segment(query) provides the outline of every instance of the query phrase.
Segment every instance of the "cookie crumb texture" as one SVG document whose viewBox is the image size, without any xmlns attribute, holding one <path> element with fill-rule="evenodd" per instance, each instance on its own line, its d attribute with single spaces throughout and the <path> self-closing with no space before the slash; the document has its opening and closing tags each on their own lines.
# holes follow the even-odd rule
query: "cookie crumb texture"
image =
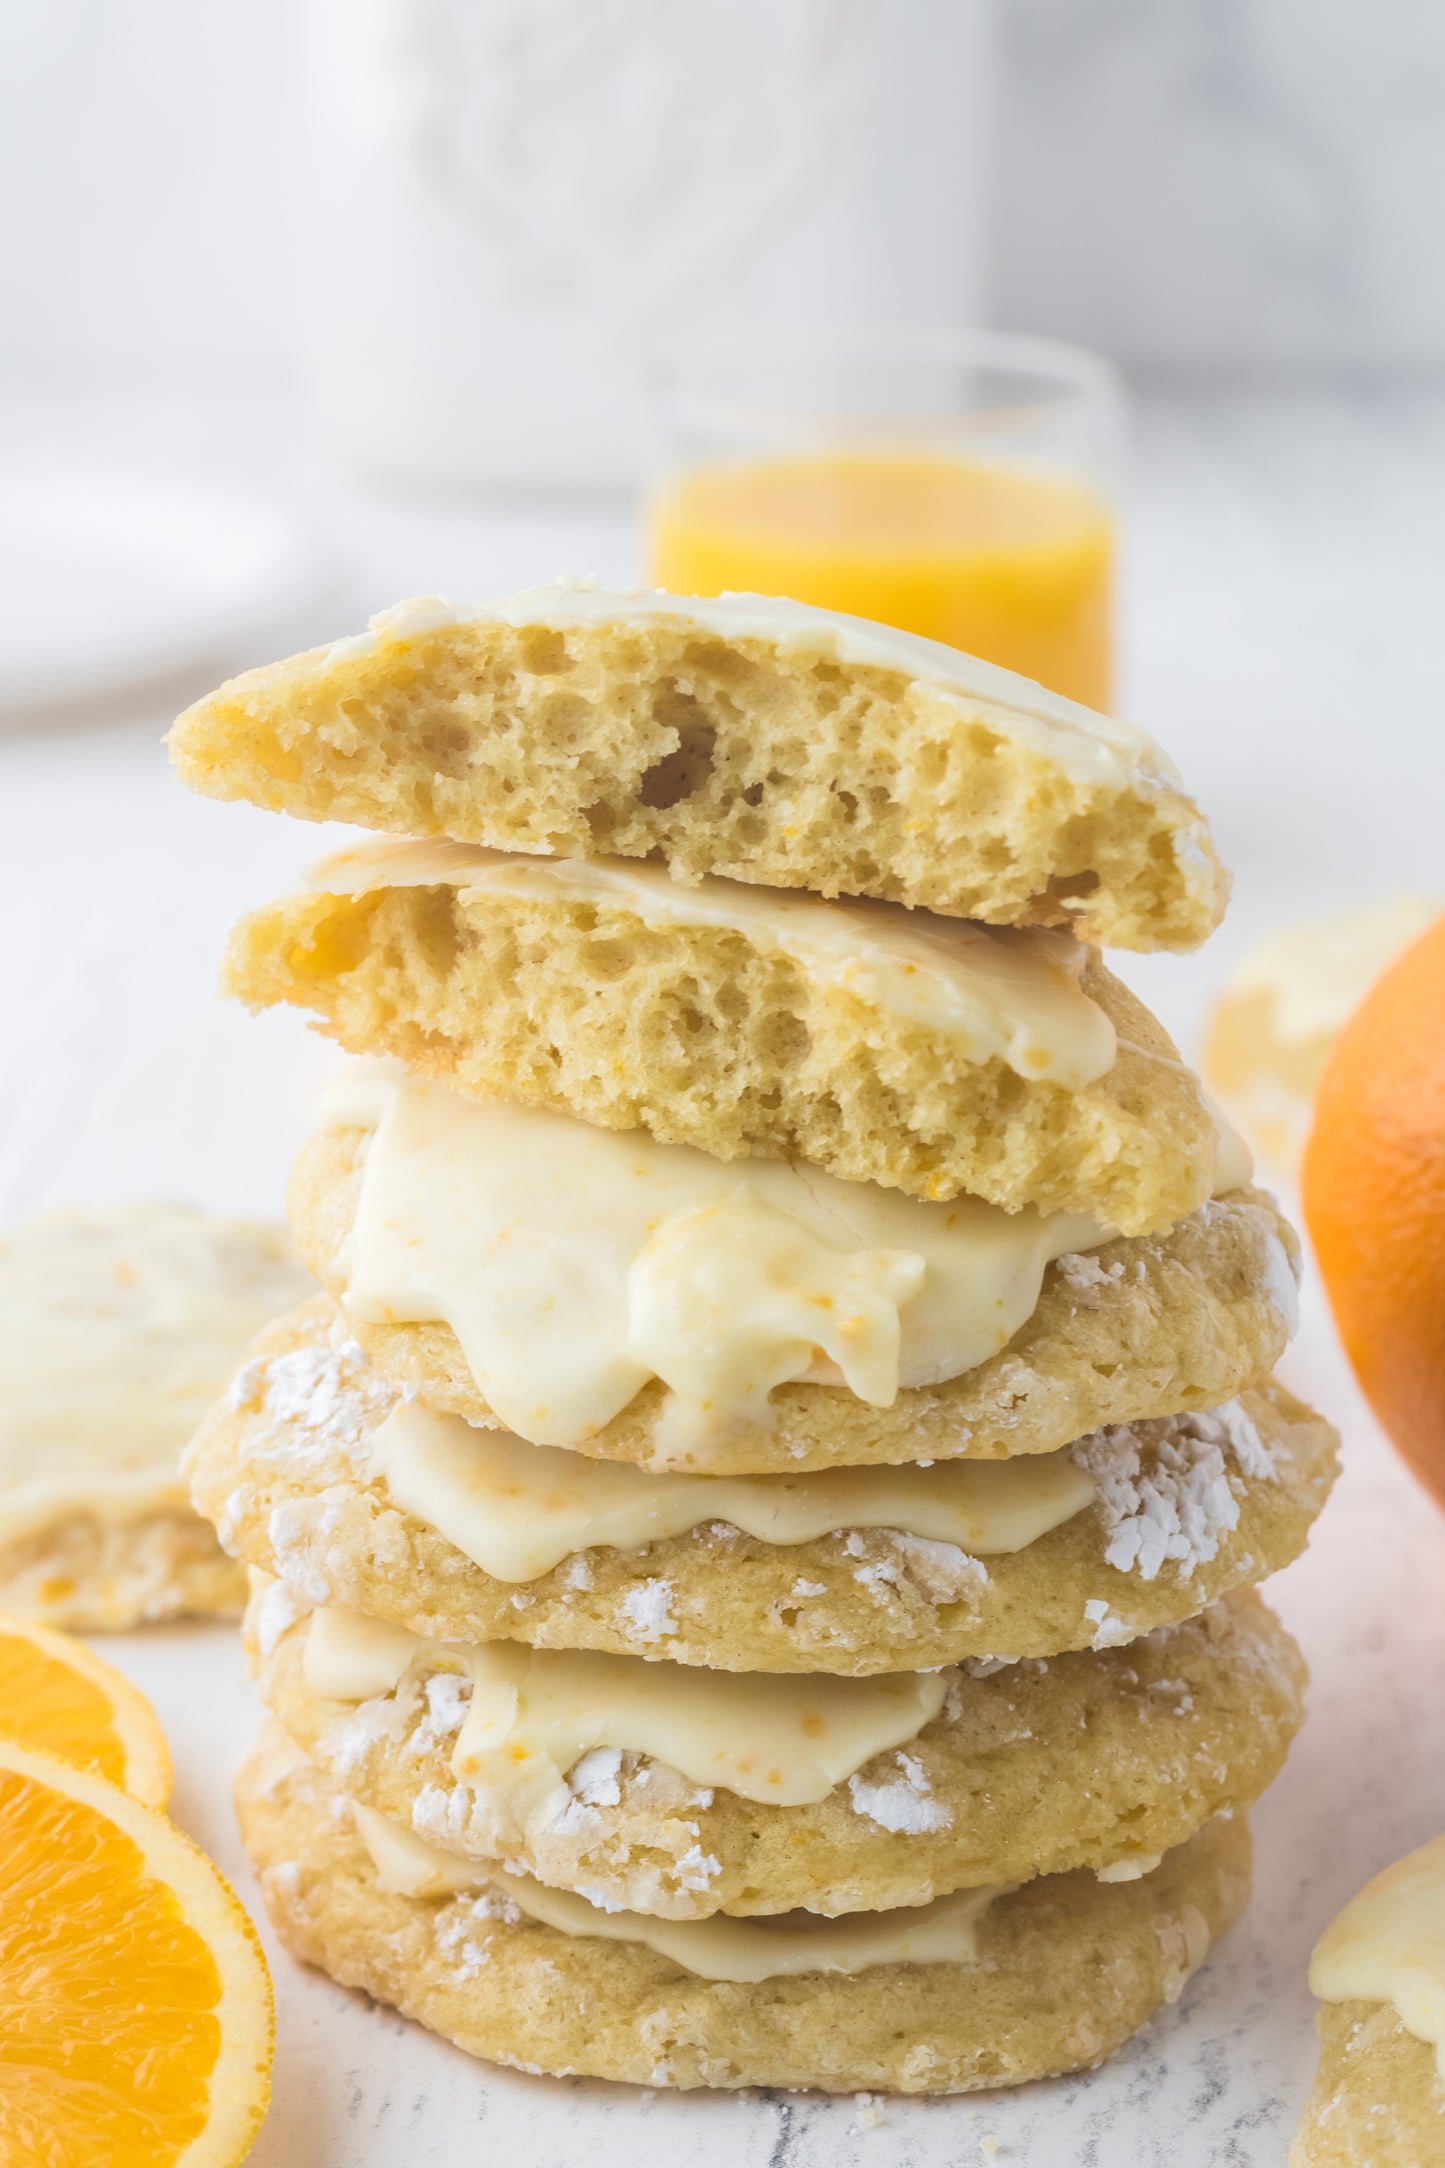
<svg viewBox="0 0 1445 2168">
<path fill-rule="evenodd" d="M 1085 965 L 1082 986 L 1117 1029 L 1119 1052 L 1109 1072 L 1078 1091 L 1020 1077 L 1002 1058 L 970 1064 L 944 1034 L 856 991 L 831 985 L 738 928 L 650 926 L 631 911 L 590 901 L 503 898 L 443 885 L 287 897 L 244 918 L 232 934 L 224 972 L 227 989 L 257 1008 L 281 1001 L 310 1009 L 349 1052 L 397 1057 L 414 1072 L 474 1098 L 518 1100 L 613 1129 L 645 1128 L 662 1142 L 689 1145 L 720 1159 L 798 1156 L 845 1180 L 872 1181 L 935 1201 L 967 1191 L 1011 1210 L 1081 1211 L 1132 1235 L 1169 1227 L 1209 1195 L 1218 1151 L 1215 1122 L 1162 1027 L 1096 958 Z"/>
<path fill-rule="evenodd" d="M 1434 2047 L 1408 2031 L 1391 2006 L 1359 2002 L 1321 2005 L 1316 2021 L 1322 2048 L 1317 2076 L 1289 2155 L 1289 2168 L 1433 2168 L 1445 2159 L 1445 2091 Z"/>
<path fill-rule="evenodd" d="M 558 626 L 481 617 L 407 627 L 405 605 L 369 637 L 310 652 L 235 678 L 181 716 L 169 741 L 181 779 L 207 793 L 312 818 L 558 855 L 664 856 L 682 878 L 716 873 L 777 887 L 871 896 L 999 924 L 1066 926 L 1102 946 L 1193 949 L 1221 919 L 1229 888 L 1202 816 L 1171 775 L 1131 757 L 1062 760 L 1027 715 L 904 672 L 835 660 L 804 639 L 725 638 L 678 614 Z M 1020 703 L 1050 697 L 1017 680 Z"/>
<path fill-rule="evenodd" d="M 1114 2051 L 1163 2004 L 1176 1999 L 1214 1941 L 1240 1915 L 1249 1895 L 1250 1844 L 1243 1821 L 1216 1821 L 1140 1880 L 1105 1885 L 1088 1873 L 1045 1878 L 997 1902 L 980 1924 L 975 1964 L 884 1965 L 847 1979 L 815 1973 L 744 1985 L 703 1981 L 645 1947 L 564 1935 L 535 1921 L 498 1919 L 489 1895 L 408 1900 L 383 1891 L 337 1792 L 269 1724 L 238 1777 L 236 1809 L 273 1923 L 293 1954 L 412 2017 L 478 2057 L 526 2070 L 686 2088 L 773 2085 L 834 2091 L 963 2092 L 1090 2066 Z"/>
</svg>

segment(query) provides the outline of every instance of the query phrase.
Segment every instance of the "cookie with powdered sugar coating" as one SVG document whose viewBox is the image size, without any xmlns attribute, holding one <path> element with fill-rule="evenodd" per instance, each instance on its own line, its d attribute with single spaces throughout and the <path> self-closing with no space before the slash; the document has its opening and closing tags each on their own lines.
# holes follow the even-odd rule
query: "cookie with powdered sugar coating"
<svg viewBox="0 0 1445 2168">
<path fill-rule="evenodd" d="M 1214 1820 L 1140 1880 L 1108 1884 L 1088 1872 L 1040 1878 L 991 1905 L 977 1927 L 973 1962 L 881 1964 L 850 1976 L 813 1971 L 746 1985 L 701 1978 L 642 1944 L 561 1932 L 481 1893 L 424 1899 L 388 1893 L 348 1816 L 343 1797 L 272 1724 L 242 1764 L 235 1795 L 242 1836 L 277 1934 L 294 1955 L 426 2025 L 479 2058 L 528 2070 L 686 2088 L 770 2085 L 839 2091 L 964 2092 L 1091 2066 L 1113 2052 L 1162 2005 L 1172 2001 L 1249 1899 L 1250 1843 L 1244 1820 Z"/>
<path fill-rule="evenodd" d="M 370 1437 L 399 1402 L 394 1389 L 366 1362 L 329 1305 L 320 1299 L 261 1335 L 231 1393 L 204 1422 L 186 1458 L 193 1498 L 231 1551 L 316 1601 L 358 1609 L 437 1639 L 523 1641 L 539 1647 L 594 1648 L 738 1671 L 823 1671 L 846 1675 L 926 1669 L 973 1657 L 1050 1656 L 1071 1648 L 1114 1645 L 1199 1612 L 1230 1589 L 1259 1581 L 1298 1553 L 1333 1481 L 1338 1441 L 1331 1427 L 1269 1380 L 1215 1412 L 1123 1426 L 1076 1443 L 1074 1455 L 1097 1482 L 1096 1500 L 1017 1552 L 974 1559 L 959 1547 L 886 1528 L 842 1530 L 804 1543 L 773 1545 L 714 1519 L 630 1551 L 595 1546 L 520 1584 L 494 1578 L 425 1520 L 398 1504 L 371 1456 Z"/>
<path fill-rule="evenodd" d="M 876 1755 L 820 1802 L 792 1807 L 749 1800 L 715 1784 L 701 1789 L 658 1761 L 627 1751 L 580 1766 L 564 1813 L 505 1832 L 450 1766 L 456 1730 L 446 1731 L 426 1682 L 448 1670 L 445 1651 L 425 1649 L 396 1688 L 359 1704 L 324 1698 L 308 1685 L 303 1662 L 311 1615 L 277 1582 L 268 1582 L 246 1616 L 263 1699 L 303 1751 L 354 1798 L 460 1854 L 517 1861 L 525 1872 L 554 1887 L 586 1890 L 612 1906 L 676 1919 L 773 1914 L 801 1907 L 826 1915 L 925 1903 L 954 1889 L 1087 1868 L 1126 1880 L 1218 1815 L 1245 1811 L 1277 1774 L 1303 1714 L 1304 1663 L 1290 1637 L 1255 1594 L 1240 1591 L 1193 1619 L 1115 1649 L 948 1676 L 944 1708 L 901 1748 Z M 465 1700 L 446 1704 L 445 1718 L 461 1723 Z"/>
</svg>

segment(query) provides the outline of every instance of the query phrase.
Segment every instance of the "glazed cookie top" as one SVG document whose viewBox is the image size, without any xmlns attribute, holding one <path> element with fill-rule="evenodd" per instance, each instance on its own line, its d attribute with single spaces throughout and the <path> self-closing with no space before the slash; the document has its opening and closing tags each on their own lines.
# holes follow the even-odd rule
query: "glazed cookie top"
<svg viewBox="0 0 1445 2168">
<path fill-rule="evenodd" d="M 397 1884 L 415 1877 L 381 1873 L 343 1792 L 269 1724 L 239 1772 L 235 1799 L 244 1842 L 281 1937 L 296 1953 L 495 2062 L 653 2084 L 806 2087 L 952 2092 L 1096 2064 L 1179 1990 L 1248 1897 L 1249 1840 L 1243 1819 L 1214 1820 L 1143 1878 L 1107 1885 L 1088 1872 L 1039 1878 L 994 1902 L 940 1900 L 941 1922 L 930 1906 L 837 1921 L 734 1921 L 725 1935 L 704 1933 L 705 1922 L 635 1922 L 533 1882 L 506 1892 L 484 1871 L 462 1892 L 407 1896 Z M 749 1957 L 761 1941 L 784 1961 L 759 1967 Z M 750 1962 L 744 1974 L 727 1961 L 735 1954 Z M 934 1924 L 953 1931 L 940 1947 Z"/>
<path fill-rule="evenodd" d="M 451 1418 L 417 1420 L 319 1303 L 272 1329 L 193 1443 L 187 1461 L 195 1499 L 231 1549 L 316 1601 L 355 1608 L 433 1638 L 599 1649 L 734 1671 L 869 1673 L 924 1669 L 972 1656 L 1015 1658 L 1118 1643 L 1195 1613 L 1228 1589 L 1260 1579 L 1297 1553 L 1333 1479 L 1335 1433 L 1271 1382 L 1214 1411 L 1123 1426 L 1077 1442 L 1060 1465 L 912 1467 L 782 1478 L 707 1480 L 604 1467 L 608 1537 L 558 1558 L 557 1541 L 582 1541 L 570 1504 L 513 1522 L 505 1546 L 485 1505 L 538 1459 L 534 1501 L 548 1494 L 547 1469 L 576 1457 L 513 1440 L 499 1460 L 495 1440 Z"/>
<path fill-rule="evenodd" d="M 1275 1773 L 1302 1714 L 1303 1663 L 1288 1636 L 1254 1595 L 1238 1594 L 1196 1619 L 1149 1635 L 1127 1649 L 873 1681 L 694 1673 L 666 1664 L 422 1641 L 355 1614 L 311 1611 L 271 1581 L 247 1618 L 264 1697 L 297 1742 L 359 1800 L 457 1854 L 517 1861 L 538 1880 L 637 1911 L 675 1919 L 807 1909 L 827 1914 L 925 1903 L 948 1891 L 1089 1866 L 1116 1881 L 1144 1871 L 1213 1815 L 1244 1810 Z M 507 1666 L 510 1691 L 498 1695 L 491 1672 Z"/>
<path fill-rule="evenodd" d="M 1204 1207 L 1163 1237 L 1116 1240 L 1087 1219 L 1004 1213 L 972 1198 L 935 1206 L 773 1162 L 730 1170 L 702 1155 L 512 1107 L 462 1108 L 452 1097 L 380 1080 L 335 1104 L 332 1121 L 304 1150 L 291 1183 L 291 1218 L 301 1250 L 380 1369 L 422 1404 L 600 1457 L 707 1474 L 789 1472 L 854 1463 L 996 1457 L 1050 1450 L 1103 1423 L 1212 1404 L 1267 1370 L 1294 1327 L 1296 1244 L 1270 1200 L 1247 1189 Z"/>
<path fill-rule="evenodd" d="M 1164 755 L 1142 729 L 1094 713 L 948 647 L 792 602 L 738 595 L 703 601 L 651 593 L 612 594 L 565 580 L 476 609 L 430 599 L 397 605 L 360 636 L 245 674 L 184 713 L 170 736 L 181 777 L 200 790 L 306 816 L 559 856 L 663 857 L 682 880 L 717 874 L 773 887 L 870 896 L 997 924 L 1070 926 L 1085 938 L 1128 948 L 1193 948 L 1219 923 L 1228 890 L 1205 824 Z"/>
<path fill-rule="evenodd" d="M 121 1525 L 186 1507 L 178 1463 L 181 1448 L 262 1323 L 303 1298 L 310 1286 L 282 1226 L 215 1215 L 180 1204 L 152 1201 L 49 1214 L 0 1236 L 0 1545 L 7 1549 L 79 1517 Z"/>
</svg>

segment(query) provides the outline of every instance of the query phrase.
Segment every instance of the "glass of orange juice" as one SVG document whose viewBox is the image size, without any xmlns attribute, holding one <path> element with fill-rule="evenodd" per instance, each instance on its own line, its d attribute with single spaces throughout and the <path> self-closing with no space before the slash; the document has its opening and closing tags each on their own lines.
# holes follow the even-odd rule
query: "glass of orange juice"
<svg viewBox="0 0 1445 2168">
<path fill-rule="evenodd" d="M 1117 486 L 1122 437 L 1122 397 L 1116 374 L 1102 358 L 1054 342 L 983 333 L 871 335 L 842 331 L 804 339 L 718 343 L 672 356 L 663 376 L 664 449 L 645 507 L 650 578 L 673 593 L 708 596 L 729 590 L 781 595 L 891 624 L 982 656 L 1094 708 L 1110 700 Z"/>
</svg>

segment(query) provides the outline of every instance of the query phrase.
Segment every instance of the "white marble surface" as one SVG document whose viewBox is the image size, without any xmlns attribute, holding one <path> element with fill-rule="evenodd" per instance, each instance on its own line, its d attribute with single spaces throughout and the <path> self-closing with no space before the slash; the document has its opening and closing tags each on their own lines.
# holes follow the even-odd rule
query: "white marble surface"
<svg viewBox="0 0 1445 2168">
<path fill-rule="evenodd" d="M 282 2019 L 274 2111 L 252 2158 L 263 2168 L 445 2168 L 486 2153 L 551 2168 L 587 2155 L 602 2164 L 670 2161 L 687 2148 L 741 2168 L 934 2168 L 994 2159 L 1036 2168 L 1280 2168 L 1314 2060 L 1304 1963 L 1317 1928 L 1371 1871 L 1445 1825 L 1445 1718 L 1439 1701 L 1445 1523 L 1390 1454 L 1357 1400 L 1312 1287 L 1286 1377 L 1334 1414 L 1347 1435 L 1347 1474 L 1307 1556 L 1274 1585 L 1315 1671 L 1311 1719 L 1284 1776 L 1258 1812 L 1258 1899 L 1181 2003 L 1103 2072 L 969 2103 L 885 2103 L 875 2125 L 850 2102 L 763 2096 L 679 2099 L 495 2074 L 275 1956 Z M 1266 403 L 1160 408 L 1146 416 L 1139 465 L 1130 602 L 1130 705 L 1164 736 L 1212 813 L 1239 880 L 1231 922 L 1201 958 L 1125 967 L 1186 1039 L 1231 955 L 1265 924 L 1403 884 L 1440 885 L 1439 820 L 1445 773 L 1433 645 L 1444 564 L 1445 410 L 1436 407 Z M 0 739 L 0 911 L 10 934 L 0 1072 L 0 1221 L 57 1202 L 159 1190 L 252 1210 L 278 1208 L 286 1165 L 331 1056 L 288 1015 L 252 1020 L 216 1000 L 214 964 L 233 912 L 284 884 L 320 837 L 243 809 L 193 801 L 171 783 L 157 745 L 160 707 L 126 723 L 73 723 Z M 313 490 L 307 509 L 351 559 L 353 598 L 334 605 L 336 627 L 405 590 L 495 591 L 568 566 L 623 578 L 634 568 L 631 530 L 609 515 L 478 520 L 388 511 Z M 254 1897 L 229 1818 L 227 1776 L 254 1717 L 233 1635 L 197 1627 L 111 1640 L 106 1647 L 156 1698 L 177 1754 L 177 1815 Z M 133 416 L 134 443 L 201 441 L 253 472 L 281 462 L 285 442 L 265 415 L 236 410 L 218 438 L 213 415 Z"/>
</svg>

